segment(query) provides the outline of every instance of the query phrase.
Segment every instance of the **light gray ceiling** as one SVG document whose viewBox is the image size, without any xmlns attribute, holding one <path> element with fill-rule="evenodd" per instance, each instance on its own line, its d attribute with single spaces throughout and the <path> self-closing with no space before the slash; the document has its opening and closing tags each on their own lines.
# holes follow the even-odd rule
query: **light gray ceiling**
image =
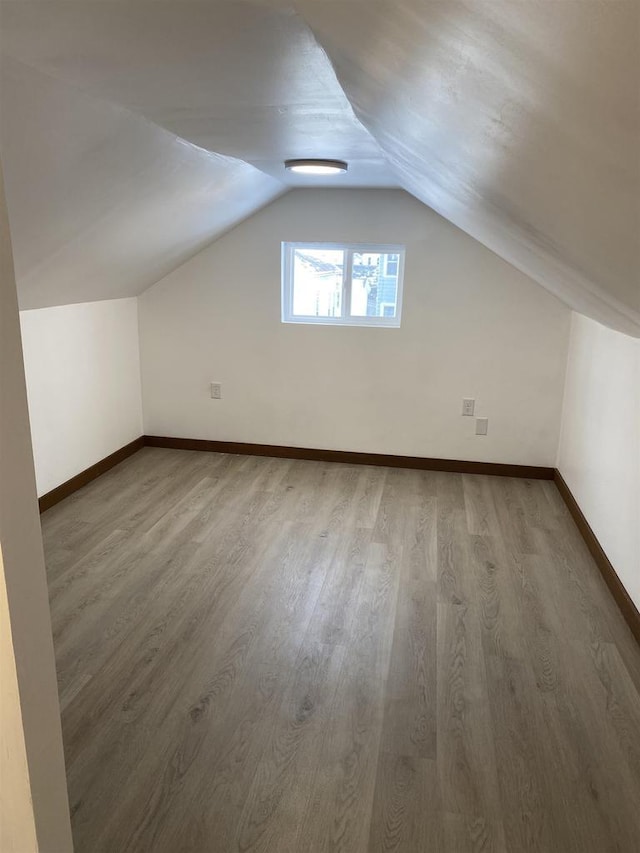
<svg viewBox="0 0 640 853">
<path fill-rule="evenodd" d="M 402 186 L 576 308 L 628 333 L 640 335 L 640 5 L 638 0 L 442 0 L 251 2 L 71 2 L 19 0 L 2 4 L 3 50 L 11 59 L 3 104 L 2 152 L 21 288 L 32 304 L 138 292 L 190 253 L 289 187 L 311 182 L 285 173 L 281 164 L 287 157 L 322 156 L 348 159 L 350 172 L 321 185 Z M 99 296 L 91 271 L 100 267 Z M 77 282 L 61 287 L 70 270 Z M 29 129 L 38 140 L 19 141 Z"/>
<path fill-rule="evenodd" d="M 285 191 L 281 183 L 243 162 L 204 151 L 123 108 L 91 98 L 54 79 L 5 59 L 2 65 L 2 125 L 0 135 L 15 266 L 21 309 L 137 295 L 220 235 Z"/>
</svg>

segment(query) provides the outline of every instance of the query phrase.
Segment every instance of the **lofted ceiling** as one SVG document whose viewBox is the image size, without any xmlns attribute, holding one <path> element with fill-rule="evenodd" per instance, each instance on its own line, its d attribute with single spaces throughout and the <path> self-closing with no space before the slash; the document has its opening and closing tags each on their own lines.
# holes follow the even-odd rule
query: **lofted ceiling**
<svg viewBox="0 0 640 853">
<path fill-rule="evenodd" d="M 92 99 L 58 81 L 5 59 L 2 65 L 2 122 L 0 140 L 20 305 L 22 309 L 137 295 L 226 231 L 285 191 L 279 182 L 246 163 L 204 151 L 123 108 Z"/>
<path fill-rule="evenodd" d="M 287 189 L 298 185 L 402 187 L 579 310 L 626 333 L 640 336 L 640 0 L 339 0 L 268 0 L 75 2 L 17 0 L 0 4 L 3 62 L 2 155 L 22 306 L 138 293 L 202 246 Z M 320 181 L 284 173 L 284 159 L 311 155 L 349 161 L 348 175 Z"/>
</svg>

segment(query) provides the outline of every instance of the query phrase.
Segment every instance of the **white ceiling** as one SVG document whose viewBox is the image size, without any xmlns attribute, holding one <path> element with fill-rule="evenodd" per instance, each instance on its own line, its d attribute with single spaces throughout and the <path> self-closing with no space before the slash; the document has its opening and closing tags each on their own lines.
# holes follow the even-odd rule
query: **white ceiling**
<svg viewBox="0 0 640 853">
<path fill-rule="evenodd" d="M 325 186 L 402 186 L 576 308 L 626 332 L 640 336 L 640 0 L 441 0 L 340 0 L 188 2 L 69 2 L 2 2 L 2 44 L 9 61 L 3 98 L 2 154 L 23 304 L 49 304 L 138 292 L 194 251 L 288 187 L 312 182 L 283 172 L 287 157 L 324 156 L 349 160 L 349 175 L 319 182 Z"/>
<path fill-rule="evenodd" d="M 576 308 L 633 334 L 640 335 L 640 4 L 638 0 L 606 2 L 595 0 L 470 0 L 466 2 L 389 2 L 368 4 L 365 16 L 362 4 L 313 2 L 304 2 L 305 16 L 331 57 L 339 79 L 359 118 L 377 141 L 398 176 L 402 186 Z"/>
<path fill-rule="evenodd" d="M 121 297 L 139 294 L 227 230 L 281 194 L 285 189 L 279 182 L 243 162 L 206 152 L 124 109 L 90 98 L 58 81 L 5 59 L 2 65 L 2 123 L 0 137 L 20 308 L 29 308 Z"/>
</svg>

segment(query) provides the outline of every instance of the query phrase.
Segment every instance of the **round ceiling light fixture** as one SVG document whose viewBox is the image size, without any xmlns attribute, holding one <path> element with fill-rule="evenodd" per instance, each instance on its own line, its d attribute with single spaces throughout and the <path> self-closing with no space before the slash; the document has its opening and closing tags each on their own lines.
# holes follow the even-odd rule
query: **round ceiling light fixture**
<svg viewBox="0 0 640 853">
<path fill-rule="evenodd" d="M 348 165 L 345 161 L 324 159 L 292 159 L 285 161 L 285 168 L 290 171 L 300 174 L 323 176 L 327 176 L 346 173 L 348 169 Z"/>
</svg>

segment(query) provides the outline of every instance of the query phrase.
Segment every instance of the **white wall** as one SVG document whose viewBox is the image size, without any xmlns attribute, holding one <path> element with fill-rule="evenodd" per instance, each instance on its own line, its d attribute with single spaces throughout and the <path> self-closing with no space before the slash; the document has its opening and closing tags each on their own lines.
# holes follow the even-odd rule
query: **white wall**
<svg viewBox="0 0 640 853">
<path fill-rule="evenodd" d="M 553 466 L 557 449 L 570 314 L 565 306 L 535 283 L 401 190 L 295 190 L 254 216 L 144 293 L 139 300 L 145 432 L 149 434 Z M 403 243 L 407 245 L 402 329 L 282 325 L 280 321 L 280 245 L 282 240 L 339 241 Z M 459 416 L 464 395 L 477 398 L 476 414 L 490 417 L 488 437 L 474 436 L 474 419 Z M 211 401 L 208 384 L 213 380 L 223 382 L 223 401 Z"/>
<path fill-rule="evenodd" d="M 130 298 L 23 311 L 21 316 L 25 368 L 38 491 L 42 495 L 141 435 L 142 425 L 137 308 L 137 299 Z"/>
<path fill-rule="evenodd" d="M 71 853 L 72 846 L 50 616 L 29 428 L 16 290 L 2 176 L 0 169 L 0 806 L 0 850 L 4 853 Z"/>
<path fill-rule="evenodd" d="M 562 432 L 557 465 L 607 555 L 634 602 L 640 609 L 640 341 L 609 329 L 579 314 L 573 314 L 565 393 Z"/>
</svg>

